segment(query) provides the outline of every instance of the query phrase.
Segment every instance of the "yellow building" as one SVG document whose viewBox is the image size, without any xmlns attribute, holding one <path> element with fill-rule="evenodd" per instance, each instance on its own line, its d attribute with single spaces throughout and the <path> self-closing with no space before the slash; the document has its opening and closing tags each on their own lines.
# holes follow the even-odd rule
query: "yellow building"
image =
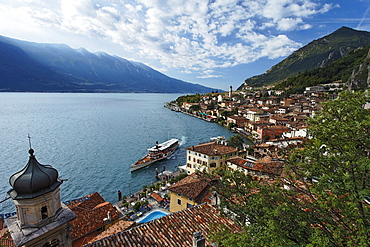
<svg viewBox="0 0 370 247">
<path fill-rule="evenodd" d="M 212 195 L 210 189 L 212 185 L 216 182 L 216 179 L 213 180 L 209 179 L 200 178 L 197 173 L 193 173 L 178 182 L 170 187 L 168 189 L 170 197 L 170 212 L 175 212 L 201 204 L 205 202 L 211 202 L 211 197 Z"/>
<path fill-rule="evenodd" d="M 233 147 L 220 144 L 216 142 L 209 142 L 211 143 L 206 143 L 186 148 L 186 165 L 181 167 L 183 169 L 190 175 L 196 171 L 202 171 L 210 172 L 215 169 L 225 164 L 227 159 L 238 156 L 242 156 L 246 155 L 246 151 L 243 151 Z"/>
</svg>

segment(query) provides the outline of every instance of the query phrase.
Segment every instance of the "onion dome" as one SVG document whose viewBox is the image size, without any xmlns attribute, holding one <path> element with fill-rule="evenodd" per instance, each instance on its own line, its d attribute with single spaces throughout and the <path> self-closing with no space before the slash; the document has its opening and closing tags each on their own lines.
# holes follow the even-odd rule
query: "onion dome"
<svg viewBox="0 0 370 247">
<path fill-rule="evenodd" d="M 34 155 L 34 150 L 30 148 L 29 153 L 29 160 L 26 166 L 20 171 L 12 175 L 9 180 L 10 185 L 14 188 L 8 192 L 12 199 L 30 199 L 45 194 L 54 190 L 59 187 L 62 182 L 58 177 L 58 171 L 50 166 L 40 164 L 36 159 Z"/>
</svg>

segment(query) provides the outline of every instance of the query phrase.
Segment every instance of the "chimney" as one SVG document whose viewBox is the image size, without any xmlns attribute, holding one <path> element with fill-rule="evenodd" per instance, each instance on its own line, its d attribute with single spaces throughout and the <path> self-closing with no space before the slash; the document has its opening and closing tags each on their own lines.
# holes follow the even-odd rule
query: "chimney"
<svg viewBox="0 0 370 247">
<path fill-rule="evenodd" d="M 202 231 L 198 231 L 193 233 L 193 247 L 205 247 L 205 238 L 202 233 Z"/>
</svg>

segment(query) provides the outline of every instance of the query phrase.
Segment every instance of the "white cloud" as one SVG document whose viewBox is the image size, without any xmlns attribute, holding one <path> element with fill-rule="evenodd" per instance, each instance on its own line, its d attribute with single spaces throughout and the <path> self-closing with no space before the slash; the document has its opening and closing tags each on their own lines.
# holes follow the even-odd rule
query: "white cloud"
<svg viewBox="0 0 370 247">
<path fill-rule="evenodd" d="M 279 30 L 286 31 L 293 30 L 301 23 L 303 23 L 303 20 L 300 18 L 282 18 L 277 22 L 277 26 Z"/>
<path fill-rule="evenodd" d="M 295 47 L 297 47 L 297 43 L 296 43 L 288 38 L 287 36 L 283 35 L 279 35 L 277 36 L 272 38 L 263 43 L 261 51 L 261 57 L 267 57 L 271 59 L 280 58 L 278 57 L 286 56 L 296 50 Z"/>
<path fill-rule="evenodd" d="M 311 27 L 304 19 L 329 11 L 336 6 L 328 4 L 321 4 L 316 0 L 246 0 L 242 1 L 226 0 L 205 1 L 201 0 L 171 0 L 167 1 L 155 0 L 114 0 L 108 1 L 88 0 L 62 0 L 57 4 L 46 1 L 37 0 L 19 1 L 7 1 L 6 6 L 0 4 L 0 12 L 8 10 L 4 17 L 0 17 L 0 23 L 6 18 L 17 19 L 23 23 L 32 23 L 32 28 L 39 28 L 52 27 L 54 31 L 60 30 L 71 33 L 109 41 L 119 44 L 124 49 L 158 61 L 165 67 L 198 72 L 219 68 L 226 68 L 255 61 L 262 57 L 275 58 L 286 56 L 298 48 L 300 44 L 288 38 L 287 33 L 280 33 L 294 30 L 307 29 Z M 210 73 L 202 76 L 202 78 L 219 77 Z"/>
<path fill-rule="evenodd" d="M 218 78 L 223 76 L 220 75 L 204 75 L 200 76 L 197 76 L 197 78 L 203 79 L 214 78 Z"/>
</svg>

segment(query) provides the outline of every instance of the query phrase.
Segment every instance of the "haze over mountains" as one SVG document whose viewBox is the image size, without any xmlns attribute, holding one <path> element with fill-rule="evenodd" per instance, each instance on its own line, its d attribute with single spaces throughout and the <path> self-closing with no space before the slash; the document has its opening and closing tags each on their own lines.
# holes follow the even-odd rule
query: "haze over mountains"
<svg viewBox="0 0 370 247">
<path fill-rule="evenodd" d="M 45 44 L 22 41 L 0 36 L 0 91 L 52 92 L 129 92 L 152 93 L 205 93 L 217 90 L 197 84 L 194 84 L 171 78 L 141 63 L 130 61 L 116 56 L 112 56 L 105 53 L 92 53 L 82 48 L 77 50 L 73 49 L 66 45 L 62 44 Z"/>
</svg>

